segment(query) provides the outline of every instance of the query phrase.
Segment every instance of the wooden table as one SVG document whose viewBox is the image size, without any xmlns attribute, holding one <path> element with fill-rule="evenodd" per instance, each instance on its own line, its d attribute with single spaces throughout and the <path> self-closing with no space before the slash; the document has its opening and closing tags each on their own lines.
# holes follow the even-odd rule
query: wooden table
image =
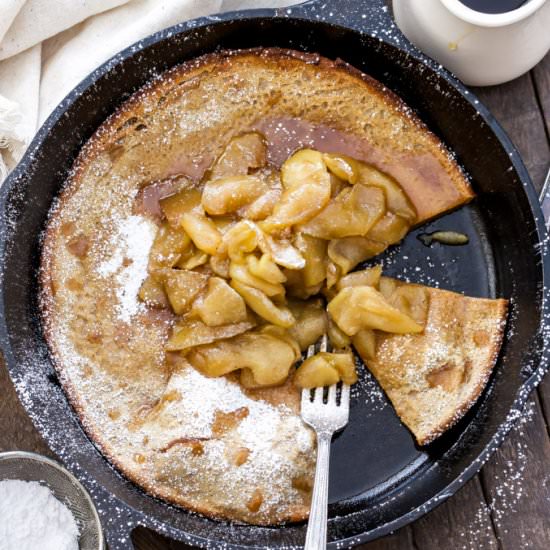
<svg viewBox="0 0 550 550">
<path fill-rule="evenodd" d="M 550 549 L 550 445 L 548 420 L 550 416 L 550 376 L 548 376 L 529 400 L 524 419 L 475 478 L 444 504 L 420 520 L 383 539 L 364 545 L 363 550 L 484 550 L 488 549 L 519 550 L 523 548 L 542 550 Z M 521 153 L 537 189 L 540 190 L 550 163 L 550 54 L 535 69 L 515 81 L 496 87 L 474 90 L 491 110 L 507 131 Z M 15 394 L 3 363 L 0 367 L 0 451 L 20 449 L 52 455 L 27 417 Z M 183 544 L 169 541 L 149 531 L 137 530 L 133 538 L 137 550 L 172 550 L 190 548 Z"/>
</svg>

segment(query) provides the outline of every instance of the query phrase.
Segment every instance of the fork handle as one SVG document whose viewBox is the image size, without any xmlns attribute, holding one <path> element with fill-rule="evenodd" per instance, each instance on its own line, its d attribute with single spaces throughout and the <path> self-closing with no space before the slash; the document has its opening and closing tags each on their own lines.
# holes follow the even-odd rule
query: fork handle
<svg viewBox="0 0 550 550">
<path fill-rule="evenodd" d="M 330 449 L 332 433 L 326 432 L 317 432 L 317 456 L 314 486 L 305 544 L 304 550 L 325 550 L 327 542 L 327 522 L 328 492 Z"/>
</svg>

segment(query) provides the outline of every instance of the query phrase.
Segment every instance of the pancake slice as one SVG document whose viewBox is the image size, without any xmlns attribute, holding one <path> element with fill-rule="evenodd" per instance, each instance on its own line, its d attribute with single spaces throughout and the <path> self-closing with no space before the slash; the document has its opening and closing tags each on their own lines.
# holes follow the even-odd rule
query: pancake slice
<svg viewBox="0 0 550 550">
<path fill-rule="evenodd" d="M 399 417 L 414 435 L 419 445 L 428 444 L 457 422 L 473 404 L 485 387 L 500 350 L 507 313 L 507 300 L 475 298 L 436 288 L 422 287 L 428 292 L 429 304 L 425 328 L 422 333 L 401 335 L 376 332 L 376 354 L 373 360 L 363 357 L 366 364 L 390 399 Z M 398 286 L 414 288 L 422 286 L 398 282 Z"/>
</svg>

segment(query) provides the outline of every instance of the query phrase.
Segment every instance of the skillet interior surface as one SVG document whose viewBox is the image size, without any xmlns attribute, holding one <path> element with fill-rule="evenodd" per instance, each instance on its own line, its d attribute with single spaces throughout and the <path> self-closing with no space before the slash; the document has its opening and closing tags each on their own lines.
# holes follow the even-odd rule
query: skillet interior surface
<svg viewBox="0 0 550 550">
<path fill-rule="evenodd" d="M 192 544 L 204 545 L 207 539 L 237 547 L 302 545 L 305 533 L 305 525 L 271 528 L 231 525 L 197 516 L 150 497 L 115 471 L 86 437 L 58 382 L 42 335 L 37 305 L 37 272 L 40 254 L 40 237 L 50 208 L 81 146 L 103 120 L 149 78 L 176 64 L 219 48 L 286 47 L 318 53 L 332 59 L 341 58 L 384 83 L 404 99 L 455 154 L 470 176 L 477 199 L 467 206 L 411 233 L 403 243 L 382 257 L 386 274 L 477 296 L 511 298 L 511 315 L 501 355 L 486 392 L 461 422 L 430 446 L 418 448 L 366 370 L 354 392 L 349 426 L 333 441 L 331 465 L 329 540 L 352 544 L 378 537 L 420 516 L 456 491 L 477 470 L 506 433 L 511 420 L 546 367 L 542 356 L 543 292 L 547 272 L 538 244 L 545 238 L 542 216 L 526 171 L 511 143 L 486 111 L 454 79 L 414 52 L 406 51 L 370 35 L 320 21 L 274 15 L 273 11 L 258 11 L 251 15 L 237 14 L 186 24 L 159 33 L 120 54 L 95 72 L 60 105 L 41 130 L 19 167 L 2 189 L 2 263 L 2 345 L 10 373 L 25 407 L 54 452 L 79 476 L 97 502 L 111 548 L 129 548 L 128 526 L 145 525 Z M 465 247 L 423 246 L 416 235 L 438 228 L 465 232 L 471 240 Z M 365 30 L 378 30 L 380 23 L 374 16 Z M 403 41 L 396 33 L 393 42 Z"/>
</svg>

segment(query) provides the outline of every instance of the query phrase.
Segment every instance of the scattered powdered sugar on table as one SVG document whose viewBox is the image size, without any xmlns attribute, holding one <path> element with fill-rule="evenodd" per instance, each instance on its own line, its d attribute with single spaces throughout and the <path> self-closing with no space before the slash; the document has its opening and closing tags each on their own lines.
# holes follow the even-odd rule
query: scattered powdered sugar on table
<svg viewBox="0 0 550 550">
<path fill-rule="evenodd" d="M 523 411 L 516 420 L 509 437 L 510 442 L 515 448 L 516 460 L 508 460 L 501 467 L 501 472 L 493 475 L 497 481 L 488 504 L 482 503 L 475 512 L 474 519 L 467 531 L 461 531 L 459 535 L 460 539 L 469 539 L 457 545 L 457 549 L 464 550 L 487 550 L 498 547 L 494 537 L 494 530 L 491 525 L 491 521 L 497 529 L 507 532 L 507 522 L 512 514 L 523 514 L 522 501 L 530 496 L 524 492 L 523 477 L 529 465 L 528 443 L 524 440 L 524 430 L 527 424 L 532 421 L 536 413 L 535 401 L 530 400 Z M 524 531 L 517 549 L 532 548 L 528 535 Z M 502 453 L 496 455 L 497 460 Z"/>
<path fill-rule="evenodd" d="M 484 502 L 475 511 L 473 519 L 470 523 L 467 531 L 461 531 L 456 538 L 456 550 L 490 550 L 498 548 L 491 525 L 490 514 L 490 509 Z"/>
<path fill-rule="evenodd" d="M 521 503 L 522 499 L 529 496 L 524 493 L 523 477 L 529 461 L 528 443 L 523 436 L 526 425 L 531 422 L 536 414 L 535 402 L 531 399 L 512 430 L 510 441 L 515 448 L 516 460 L 508 460 L 502 466 L 502 472 L 494 475 L 497 483 L 489 506 L 495 525 L 506 532 L 508 526 L 506 524 L 510 513 L 522 514 Z M 529 540 L 524 538 L 519 548 L 530 548 Z"/>
<path fill-rule="evenodd" d="M 98 267 L 98 274 L 103 277 L 107 277 L 115 273 L 116 293 L 118 301 L 117 309 L 119 318 L 123 321 L 128 322 L 143 307 L 137 298 L 140 287 L 147 275 L 149 253 L 157 232 L 157 226 L 150 220 L 142 216 L 133 215 L 119 221 L 110 242 L 114 250 L 113 254 Z"/>
<path fill-rule="evenodd" d="M 72 514 L 66 506 L 54 497 L 50 490 L 37 482 L 32 482 L 17 480 L 5 480 L 0 482 L 0 550 L 78 550 L 78 527 Z"/>
</svg>

